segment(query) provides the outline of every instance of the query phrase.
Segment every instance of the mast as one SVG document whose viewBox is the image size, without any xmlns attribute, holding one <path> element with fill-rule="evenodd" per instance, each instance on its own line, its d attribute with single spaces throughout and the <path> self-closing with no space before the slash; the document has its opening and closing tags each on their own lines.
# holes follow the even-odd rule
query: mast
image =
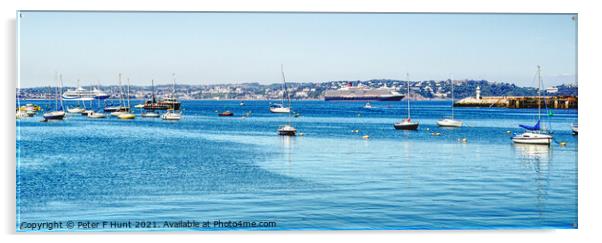
<svg viewBox="0 0 602 243">
<path fill-rule="evenodd" d="M 55 111 L 58 111 L 58 92 L 59 94 L 58 89 L 59 84 L 58 77 L 58 73 L 55 72 L 55 77 L 56 85 L 54 99 L 55 97 Z"/>
<path fill-rule="evenodd" d="M 283 82 L 283 86 L 284 90 L 283 99 L 285 94 L 288 100 L 289 116 L 289 125 L 291 122 L 292 111 L 291 108 L 291 102 L 290 97 L 288 94 L 286 87 L 286 82 L 285 75 L 283 69 L 283 64 L 281 64 L 281 71 Z M 284 104 L 284 99 L 283 102 Z"/>
<path fill-rule="evenodd" d="M 453 121 L 454 117 L 454 85 L 453 74 L 451 77 L 451 98 L 452 96 L 451 103 L 452 116 L 451 118 Z"/>
<path fill-rule="evenodd" d="M 407 108 L 408 118 L 409 120 L 411 116 L 410 109 L 410 98 L 409 100 L 410 94 L 410 88 L 409 73 L 406 73 L 407 92 Z"/>
<path fill-rule="evenodd" d="M 120 106 L 123 106 L 124 104 L 124 99 L 123 94 L 122 83 L 121 78 L 122 74 L 120 72 L 119 74 L 119 84 L 120 100 Z"/>
<path fill-rule="evenodd" d="M 128 113 L 129 111 L 131 106 L 130 105 L 130 79 L 128 76 L 127 81 L 127 101 Z"/>
<path fill-rule="evenodd" d="M 537 94 L 538 104 L 538 121 L 542 120 L 541 119 L 541 68 L 538 64 L 537 68 L 538 80 L 538 90 Z"/>
<path fill-rule="evenodd" d="M 153 105 L 156 101 L 155 99 L 154 84 L 154 80 L 155 79 L 151 80 L 152 84 L 152 97 L 151 95 L 152 99 L 152 103 Z"/>
<path fill-rule="evenodd" d="M 57 94 L 57 98 L 60 102 L 60 107 L 62 111 L 64 108 L 64 106 L 61 93 L 62 93 L 63 82 L 62 81 L 62 74 L 59 74 L 59 89 Z M 57 105 L 58 107 L 58 102 Z M 58 111 L 58 108 L 57 109 Z"/>
<path fill-rule="evenodd" d="M 175 73 L 172 73 L 173 79 L 172 95 L 172 98 L 175 98 L 176 80 Z"/>
</svg>

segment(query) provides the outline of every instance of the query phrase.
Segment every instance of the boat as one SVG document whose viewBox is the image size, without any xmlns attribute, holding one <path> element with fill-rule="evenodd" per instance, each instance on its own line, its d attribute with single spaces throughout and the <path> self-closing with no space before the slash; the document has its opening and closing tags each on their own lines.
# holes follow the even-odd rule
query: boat
<svg viewBox="0 0 602 243">
<path fill-rule="evenodd" d="M 246 105 L 245 104 L 244 101 L 241 101 L 239 105 L 242 106 Z"/>
<path fill-rule="evenodd" d="M 571 123 L 571 128 L 573 135 L 577 135 L 578 133 L 578 124 L 574 123 L 572 125 Z"/>
<path fill-rule="evenodd" d="M 403 120 L 400 122 L 394 123 L 394 128 L 398 130 L 417 130 L 419 123 L 411 119 L 410 96 L 410 87 L 409 74 L 406 74 L 407 92 L 407 118 Z"/>
<path fill-rule="evenodd" d="M 288 98 L 289 102 L 290 100 L 290 95 L 289 95 L 287 87 L 286 82 L 283 77 L 283 80 L 282 87 L 283 93 L 281 103 L 279 103 L 271 104 L 269 107 L 270 112 L 275 113 L 290 113 L 291 111 L 290 106 L 290 102 L 289 103 L 289 107 L 286 107 L 284 104 L 286 99 Z"/>
<path fill-rule="evenodd" d="M 180 120 L 182 116 L 182 115 L 181 111 L 169 110 L 160 117 L 164 120 Z"/>
<path fill-rule="evenodd" d="M 336 90 L 329 90 L 325 91 L 324 96 L 324 101 L 399 101 L 405 97 L 401 94 L 393 89 L 385 87 L 377 88 L 371 88 L 364 86 L 353 86 L 353 83 L 349 82 L 346 86 Z"/>
<path fill-rule="evenodd" d="M 77 107 L 69 108 L 67 108 L 67 112 L 70 113 L 81 113 L 86 110 L 84 108 L 80 108 L 78 105 Z"/>
<path fill-rule="evenodd" d="M 117 106 L 109 106 L 104 108 L 104 112 L 109 112 L 112 116 L 116 116 L 117 117 L 122 114 L 131 112 L 130 111 L 129 103 L 126 107 L 126 102 L 124 98 L 121 77 L 122 79 L 122 75 L 123 74 L 119 73 L 119 79 L 118 77 L 119 87 L 119 105 Z M 128 100 L 129 102 L 129 98 L 128 96 Z"/>
<path fill-rule="evenodd" d="M 17 109 L 16 112 L 16 119 L 19 119 L 29 117 L 29 116 L 26 111 L 24 111 Z"/>
<path fill-rule="evenodd" d="M 372 109 L 373 107 L 370 103 L 369 101 L 368 103 L 367 103 L 362 107 L 365 109 Z"/>
<path fill-rule="evenodd" d="M 463 122 L 454 118 L 454 83 L 453 78 L 450 79 L 451 85 L 451 118 L 445 118 L 437 121 L 437 125 L 441 127 L 461 127 L 463 124 Z"/>
<path fill-rule="evenodd" d="M 553 139 L 552 133 L 545 128 L 541 126 L 541 102 L 538 102 L 538 109 L 537 120 L 536 124 L 532 126 L 519 124 L 519 126 L 527 131 L 513 136 L 512 139 L 513 142 L 519 144 L 525 144 L 550 145 Z M 541 89 L 542 85 L 541 74 L 541 67 L 537 65 L 538 89 L 538 100 L 541 100 L 542 97 L 545 105 L 545 96 L 541 97 Z"/>
<path fill-rule="evenodd" d="M 79 86 L 79 79 L 77 82 L 77 88 L 75 89 L 65 91 L 62 95 L 62 97 L 66 100 L 67 100 L 90 101 L 96 99 L 106 99 L 110 97 L 110 95 L 102 91 L 97 88 L 95 88 L 92 90 L 87 90 Z"/>
<path fill-rule="evenodd" d="M 154 111 L 146 111 L 148 112 L 143 112 L 141 115 L 141 117 L 150 118 L 156 118 L 160 117 L 160 114 Z"/>
<path fill-rule="evenodd" d="M 59 75 L 59 84 L 56 90 L 55 101 L 55 109 L 54 111 L 50 111 L 43 114 L 44 121 L 53 120 L 63 120 L 65 116 L 66 113 L 62 110 L 63 108 L 63 104 L 62 99 L 60 93 L 62 90 L 62 75 Z"/>
<path fill-rule="evenodd" d="M 175 74 L 173 74 L 173 83 L 172 92 L 170 96 L 166 97 L 161 100 L 157 102 L 154 93 L 154 79 L 153 82 L 153 92 L 152 99 L 145 102 L 143 106 L 144 109 L 149 110 L 180 110 L 181 106 L 181 103 L 177 100 L 176 95 L 176 83 Z"/>
<path fill-rule="evenodd" d="M 90 118 L 106 118 L 106 115 L 104 113 L 100 112 L 95 112 L 93 111 L 87 114 L 89 115 L 86 115 Z"/>
<path fill-rule="evenodd" d="M 233 116 L 234 114 L 233 112 L 229 111 L 225 111 L 223 112 L 218 114 L 218 116 L 226 117 L 227 116 Z"/>
<path fill-rule="evenodd" d="M 284 136 L 296 136 L 296 128 L 295 128 L 291 125 L 292 115 L 290 111 L 290 109 L 292 106 L 291 100 L 289 95 L 285 95 L 288 100 L 288 106 L 287 108 L 289 109 L 288 116 L 288 123 L 279 127 L 277 131 L 279 135 Z M 286 91 L 286 80 L 285 75 L 283 69 L 283 65 L 281 65 L 281 72 L 284 86 L 285 94 L 289 94 Z"/>
<path fill-rule="evenodd" d="M 136 115 L 135 117 L 135 114 L 129 113 L 122 113 L 116 116 L 120 119 L 135 119 Z"/>
<path fill-rule="evenodd" d="M 138 104 L 134 106 L 134 107 L 139 109 L 144 108 L 144 104 Z"/>
<path fill-rule="evenodd" d="M 282 136 L 296 136 L 296 128 L 295 128 L 290 125 L 287 124 L 282 126 L 278 128 L 278 134 Z"/>
<path fill-rule="evenodd" d="M 125 112 L 120 112 L 122 113 L 116 115 L 120 119 L 135 119 L 136 115 L 132 113 L 129 112 L 129 109 Z M 130 106 L 131 102 L 130 101 L 130 81 L 128 77 L 127 86 L 127 107 L 129 108 Z"/>
</svg>

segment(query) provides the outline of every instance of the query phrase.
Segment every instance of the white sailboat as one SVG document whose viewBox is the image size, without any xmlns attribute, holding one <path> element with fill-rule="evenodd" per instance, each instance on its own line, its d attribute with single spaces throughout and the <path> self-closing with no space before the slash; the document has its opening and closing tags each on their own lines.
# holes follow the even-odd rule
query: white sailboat
<svg viewBox="0 0 602 243">
<path fill-rule="evenodd" d="M 292 115 L 290 112 L 290 108 L 292 107 L 291 99 L 286 90 L 286 85 L 285 85 L 284 86 L 286 97 L 288 101 L 288 119 L 288 123 L 279 127 L 278 130 L 278 134 L 284 136 L 296 136 L 296 128 L 291 125 L 291 121 Z M 286 81 L 285 76 L 283 69 L 283 65 L 281 65 L 281 72 L 284 85 Z"/>
<path fill-rule="evenodd" d="M 168 109 L 166 113 L 165 113 L 160 117 L 164 120 L 180 120 L 182 117 L 182 111 L 180 110 L 176 110 L 172 108 L 173 109 Z M 175 89 L 176 85 L 175 73 L 171 75 L 173 75 L 173 84 L 171 98 L 176 99 L 176 93 Z"/>
<path fill-rule="evenodd" d="M 541 99 L 543 98 L 545 104 L 545 97 L 541 96 L 541 89 L 542 85 L 541 74 L 541 67 L 537 65 L 538 87 L 538 112 L 537 116 L 538 118 L 537 123 L 533 126 L 523 125 L 519 125 L 520 127 L 525 129 L 526 131 L 521 134 L 516 135 L 512 137 L 512 142 L 520 144 L 529 144 L 550 145 L 553 139 L 553 137 L 549 131 L 544 127 L 541 126 Z"/>
<path fill-rule="evenodd" d="M 110 112 L 111 115 L 117 117 L 121 114 L 122 114 L 129 111 L 131 107 L 127 107 L 123 105 L 125 104 L 122 85 L 122 81 L 121 79 L 122 75 L 123 74 L 119 73 L 119 100 L 119 105 L 117 106 L 112 106 L 103 108 L 105 112 Z"/>
<path fill-rule="evenodd" d="M 283 94 L 281 103 L 271 104 L 269 108 L 270 112 L 275 113 L 289 113 L 291 112 L 290 105 L 290 101 L 289 103 L 289 107 L 287 107 L 284 105 L 286 96 L 287 97 L 289 97 L 287 88 L 286 83 L 286 82 L 283 77 L 283 85 L 282 83 Z"/>
<path fill-rule="evenodd" d="M 409 74 L 406 74 L 407 92 L 407 118 L 403 120 L 400 122 L 394 123 L 394 128 L 400 130 L 417 130 L 419 124 L 417 121 L 413 121 L 411 118 L 410 98 L 410 87 Z"/>
<path fill-rule="evenodd" d="M 130 81 L 128 77 L 127 90 L 127 111 L 125 111 L 117 115 L 118 118 L 121 119 L 135 119 L 135 114 L 128 112 L 130 111 L 129 107 L 130 109 Z"/>
<path fill-rule="evenodd" d="M 437 121 L 437 125 L 441 127 L 461 127 L 463 124 L 463 122 L 454 118 L 454 84 L 453 77 L 450 79 L 451 83 L 451 97 L 452 95 L 451 104 L 451 118 L 445 118 Z"/>
</svg>

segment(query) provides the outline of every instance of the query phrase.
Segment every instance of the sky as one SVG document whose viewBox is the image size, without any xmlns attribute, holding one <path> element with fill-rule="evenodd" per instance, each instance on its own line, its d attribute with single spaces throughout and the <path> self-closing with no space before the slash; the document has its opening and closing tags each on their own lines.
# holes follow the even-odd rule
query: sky
<svg viewBox="0 0 602 243">
<path fill-rule="evenodd" d="M 119 72 L 134 85 L 166 84 L 171 83 L 174 72 L 178 84 L 212 84 L 258 82 L 265 84 L 281 82 L 280 65 L 284 65 L 287 81 L 298 82 L 320 82 L 338 80 L 403 79 L 408 72 L 411 80 L 475 79 L 514 83 L 520 86 L 536 86 L 535 76 L 537 65 L 541 65 L 545 86 L 576 82 L 576 22 L 571 14 L 402 14 L 298 13 L 213 13 L 111 12 L 19 12 L 17 18 L 18 26 L 19 88 L 55 85 L 55 72 L 62 74 L 64 86 L 75 86 L 79 79 L 81 85 L 101 84 L 106 85 L 117 84 Z"/>
</svg>

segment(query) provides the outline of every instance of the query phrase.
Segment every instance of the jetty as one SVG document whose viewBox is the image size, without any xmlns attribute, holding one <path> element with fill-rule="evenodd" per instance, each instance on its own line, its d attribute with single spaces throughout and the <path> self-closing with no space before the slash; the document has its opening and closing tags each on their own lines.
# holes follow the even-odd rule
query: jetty
<svg viewBox="0 0 602 243">
<path fill-rule="evenodd" d="M 542 96 L 491 96 L 481 97 L 480 92 L 480 87 L 477 87 L 475 97 L 467 97 L 454 103 L 454 106 L 459 107 L 492 107 L 515 108 L 537 108 L 539 104 L 544 104 L 544 97 Z M 545 101 L 549 108 L 560 109 L 574 109 L 578 108 L 578 96 L 546 96 Z"/>
</svg>

